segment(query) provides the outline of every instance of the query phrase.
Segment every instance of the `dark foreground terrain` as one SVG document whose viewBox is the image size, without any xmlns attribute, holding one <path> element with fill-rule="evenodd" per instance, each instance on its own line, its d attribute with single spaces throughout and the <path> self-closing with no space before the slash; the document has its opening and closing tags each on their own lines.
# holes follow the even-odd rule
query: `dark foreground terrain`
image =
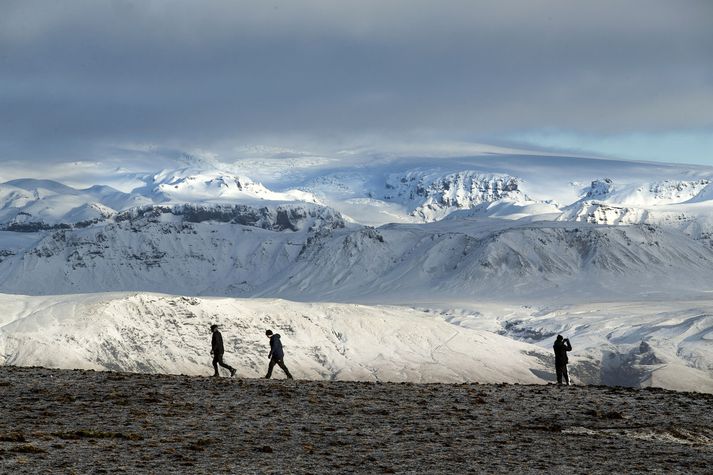
<svg viewBox="0 0 713 475">
<path fill-rule="evenodd" d="M 220 379 L 29 368 L 0 367 L 0 473 L 483 473 L 590 473 L 605 472 L 704 473 L 713 471 L 713 395 L 603 387 L 413 384 Z"/>
</svg>

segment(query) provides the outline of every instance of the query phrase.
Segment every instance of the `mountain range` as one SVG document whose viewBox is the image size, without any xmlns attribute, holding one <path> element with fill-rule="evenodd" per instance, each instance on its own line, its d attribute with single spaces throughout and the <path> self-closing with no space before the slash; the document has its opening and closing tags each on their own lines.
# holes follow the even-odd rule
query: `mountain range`
<svg viewBox="0 0 713 475">
<path fill-rule="evenodd" d="M 158 319 L 174 296 L 199 297 L 202 306 L 223 297 L 265 316 L 278 310 L 287 323 L 292 306 L 313 305 L 314 327 L 326 332 L 335 325 L 325 309 L 367 305 L 365 312 L 350 310 L 344 346 L 351 351 L 361 329 L 387 306 L 400 317 L 414 321 L 413 334 L 437 335 L 410 311 L 430 314 L 463 338 L 492 340 L 506 358 L 523 364 L 504 366 L 503 381 L 547 380 L 548 342 L 556 332 L 566 331 L 586 344 L 575 367 L 584 381 L 713 390 L 713 355 L 696 344 L 713 338 L 709 295 L 713 288 L 713 168 L 585 158 L 494 153 L 469 157 L 368 156 L 323 158 L 274 156 L 255 161 L 230 163 L 182 163 L 180 168 L 107 170 L 105 182 L 96 182 L 96 173 L 62 182 L 61 177 L 17 178 L 0 183 L 0 289 L 6 300 L 26 302 L 12 310 L 0 329 L 0 342 L 6 364 L 36 364 L 158 371 L 199 371 L 198 366 L 143 361 L 142 351 L 99 352 L 95 345 L 138 345 L 145 337 L 139 324 L 132 335 L 115 329 L 107 341 L 77 340 L 70 359 L 60 355 L 66 339 L 78 321 L 115 320 L 105 307 L 134 298 L 159 302 L 139 314 L 141 322 Z M 327 351 L 316 355 L 304 341 L 297 357 L 307 377 L 328 377 L 401 379 L 377 364 Z M 426 348 L 440 347 L 448 361 L 462 351 L 435 339 L 422 348 L 409 346 L 394 357 L 396 367 L 404 364 L 404 353 L 413 352 L 420 368 L 409 373 L 408 380 L 495 379 L 478 371 L 426 370 Z M 573 308 L 595 309 L 631 307 L 637 316 L 608 314 L 594 323 L 568 311 Z M 680 315 L 670 308 L 670 339 L 661 338 L 660 307 L 681 301 Z M 200 334 L 194 332 L 186 345 L 194 362 Z M 638 328 L 623 339 L 606 334 L 612 328 Z M 175 326 L 159 327 L 165 335 L 187 324 L 179 314 Z M 376 339 L 363 346 L 374 351 L 389 341 Z M 134 327 L 139 316 L 132 315 L 118 327 Z M 251 362 L 259 351 L 255 346 L 246 357 Z M 490 353 L 479 347 L 475 361 Z M 210 312 L 205 310 L 202 323 L 209 324 Z"/>
</svg>

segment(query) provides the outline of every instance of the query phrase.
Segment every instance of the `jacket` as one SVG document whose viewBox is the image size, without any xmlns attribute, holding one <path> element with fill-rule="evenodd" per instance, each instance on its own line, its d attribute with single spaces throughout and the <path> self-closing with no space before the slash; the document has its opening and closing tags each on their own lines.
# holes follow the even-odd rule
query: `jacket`
<svg viewBox="0 0 713 475">
<path fill-rule="evenodd" d="M 284 353 L 279 334 L 273 334 L 270 338 L 270 352 L 268 356 L 269 358 L 280 360 L 284 358 Z"/>
<path fill-rule="evenodd" d="M 560 366 L 568 364 L 568 359 L 567 352 L 571 351 L 572 349 L 571 345 L 568 339 L 564 339 L 562 340 L 556 340 L 553 346 L 554 351 L 555 355 L 555 362 L 556 366 Z"/>
<path fill-rule="evenodd" d="M 216 330 L 213 332 L 212 341 L 212 349 L 213 353 L 217 355 L 224 353 L 224 348 L 222 336 L 220 332 Z"/>
</svg>

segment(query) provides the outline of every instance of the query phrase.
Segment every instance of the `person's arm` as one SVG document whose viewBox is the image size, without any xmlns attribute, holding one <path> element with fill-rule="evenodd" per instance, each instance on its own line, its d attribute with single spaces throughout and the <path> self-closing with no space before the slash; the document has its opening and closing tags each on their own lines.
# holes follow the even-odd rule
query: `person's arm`
<svg viewBox="0 0 713 475">
<path fill-rule="evenodd" d="M 270 350 L 268 356 L 269 359 L 271 359 L 273 352 L 273 339 L 270 339 Z"/>
<path fill-rule="evenodd" d="M 210 355 L 214 354 L 217 342 L 217 336 L 215 332 L 214 332 L 212 336 L 211 349 L 210 353 L 212 354 Z"/>
<path fill-rule="evenodd" d="M 570 342 L 568 338 L 566 341 L 565 339 L 566 347 L 566 351 L 572 351 L 572 347 Z"/>
</svg>

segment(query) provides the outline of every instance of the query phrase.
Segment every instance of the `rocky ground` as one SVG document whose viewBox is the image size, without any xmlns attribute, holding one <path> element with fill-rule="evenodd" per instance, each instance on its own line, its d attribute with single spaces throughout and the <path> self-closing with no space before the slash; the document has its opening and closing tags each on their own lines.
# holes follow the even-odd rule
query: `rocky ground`
<svg viewBox="0 0 713 475">
<path fill-rule="evenodd" d="M 11 367 L 0 367 L 0 473 L 488 473 L 617 473 L 710 473 L 713 461 L 713 395 L 594 386 L 481 385 L 413 384 L 230 379 Z"/>
</svg>

